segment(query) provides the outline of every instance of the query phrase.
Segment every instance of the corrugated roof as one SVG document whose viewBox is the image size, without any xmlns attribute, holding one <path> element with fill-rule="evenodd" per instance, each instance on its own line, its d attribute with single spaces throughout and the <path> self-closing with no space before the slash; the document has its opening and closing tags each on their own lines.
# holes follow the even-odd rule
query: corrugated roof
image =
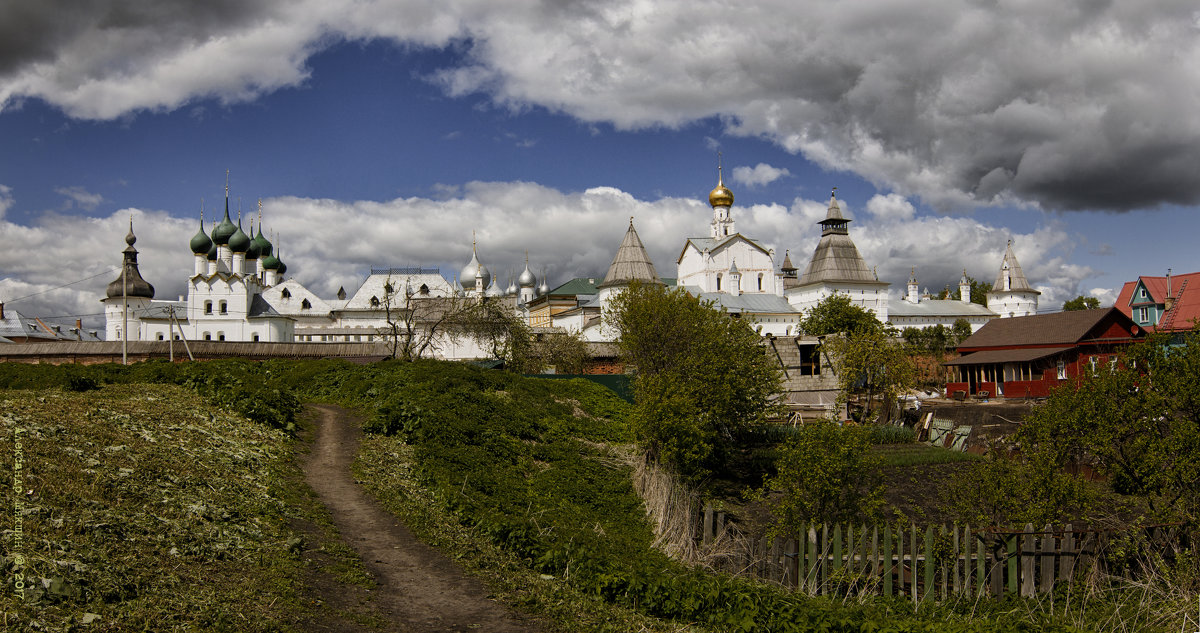
<svg viewBox="0 0 1200 633">
<path fill-rule="evenodd" d="M 1069 347 L 1030 348 L 997 350 L 987 350 L 971 353 L 945 363 L 945 365 L 958 365 L 991 364 L 1011 362 L 1027 362 L 1055 355 L 1073 349 Z"/>
<path fill-rule="evenodd" d="M 992 319 L 958 346 L 959 350 L 993 347 L 1048 345 L 1071 345 L 1085 339 L 1094 328 L 1107 318 L 1117 318 L 1126 322 L 1127 327 L 1137 327 L 1128 317 L 1114 308 L 1102 308 L 1090 310 L 1071 311 L 1012 318 Z"/>
<path fill-rule="evenodd" d="M 548 293 L 550 295 L 565 295 L 572 296 L 584 294 L 595 294 L 598 292 L 595 278 L 575 278 L 555 288 Z"/>
<path fill-rule="evenodd" d="M 631 220 L 629 227 L 618 249 L 603 281 L 596 287 L 601 288 L 619 285 L 624 285 L 636 280 L 656 284 L 662 283 L 637 233 Z"/>
<path fill-rule="evenodd" d="M 692 237 L 687 239 L 683 248 L 677 258 L 677 263 L 683 259 L 689 245 L 693 246 L 701 253 L 707 251 L 711 253 L 715 253 L 723 247 L 735 241 L 743 241 L 758 249 L 764 253 L 769 255 L 770 251 L 758 241 L 747 237 L 739 233 L 734 234 L 717 238 L 709 237 Z"/>
</svg>

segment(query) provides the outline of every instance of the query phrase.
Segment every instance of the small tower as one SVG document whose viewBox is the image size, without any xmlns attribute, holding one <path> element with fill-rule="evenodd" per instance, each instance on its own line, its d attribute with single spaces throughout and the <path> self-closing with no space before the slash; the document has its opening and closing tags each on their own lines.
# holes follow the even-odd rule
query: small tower
<svg viewBox="0 0 1200 633">
<path fill-rule="evenodd" d="M 124 238 L 127 246 L 123 253 L 122 273 L 107 286 L 105 299 L 106 333 L 106 340 L 141 340 L 140 316 L 150 305 L 154 295 L 154 287 L 142 278 L 138 267 L 137 256 L 138 252 L 134 245 L 136 241 L 131 218 L 128 235 Z"/>
<path fill-rule="evenodd" d="M 459 279 L 463 287 L 463 291 L 469 296 L 482 297 L 490 286 L 492 281 L 492 275 L 484 265 L 478 260 L 475 237 L 473 233 L 472 240 L 472 257 L 469 263 L 460 271 Z"/>
<path fill-rule="evenodd" d="M 536 292 L 537 280 L 534 274 L 530 271 L 529 264 L 528 251 L 526 251 L 525 258 L 525 268 L 518 278 L 518 283 L 520 287 L 519 294 L 519 303 L 527 303 L 533 300 L 536 296 Z"/>
<path fill-rule="evenodd" d="M 987 307 L 1002 318 L 1036 315 L 1039 292 L 1030 286 L 1012 249 L 1012 241 L 1009 240 L 999 273 L 991 291 L 987 295 Z"/>
<path fill-rule="evenodd" d="M 971 303 L 971 284 L 964 268 L 962 277 L 960 279 L 959 284 L 960 300 L 965 303 Z"/>
<path fill-rule="evenodd" d="M 713 209 L 713 219 L 711 223 L 711 234 L 714 239 L 719 239 L 736 233 L 734 222 L 731 215 L 731 207 L 734 201 L 733 193 L 723 185 L 723 170 L 719 154 L 718 177 L 718 185 L 709 193 L 709 202 Z"/>
<path fill-rule="evenodd" d="M 919 302 L 918 283 L 915 274 L 915 268 L 913 266 L 907 286 L 907 290 L 906 301 L 912 304 L 916 304 Z"/>
<path fill-rule="evenodd" d="M 203 200 L 201 206 L 200 223 L 198 233 L 190 240 L 189 245 L 194 257 L 194 276 L 205 275 L 208 271 L 208 263 L 207 256 L 209 252 L 213 247 L 213 243 L 209 235 L 204 231 L 203 224 Z"/>
<path fill-rule="evenodd" d="M 729 281 L 729 293 L 735 295 L 742 295 L 741 280 L 741 274 L 736 265 L 736 259 L 731 264 L 730 268 L 727 273 Z"/>
</svg>

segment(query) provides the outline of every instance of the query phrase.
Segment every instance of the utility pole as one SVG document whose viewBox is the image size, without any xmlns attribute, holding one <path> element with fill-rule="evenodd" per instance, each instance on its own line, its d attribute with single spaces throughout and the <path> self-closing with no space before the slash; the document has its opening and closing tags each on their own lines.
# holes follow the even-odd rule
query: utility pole
<svg viewBox="0 0 1200 633">
<path fill-rule="evenodd" d="M 128 264 L 123 262 L 122 283 L 123 314 L 122 329 L 122 365 L 128 365 L 127 351 L 128 349 L 128 303 L 127 286 Z"/>
<path fill-rule="evenodd" d="M 178 322 L 174 306 L 169 306 L 168 310 L 171 324 L 178 329 L 180 337 L 190 360 L 195 361 L 194 357 L 191 352 L 185 335 L 180 324 Z M 173 331 L 169 328 L 169 334 Z M 173 350 L 172 352 L 172 362 L 173 360 Z M 172 346 L 173 344 L 173 337 L 172 339 Z"/>
</svg>

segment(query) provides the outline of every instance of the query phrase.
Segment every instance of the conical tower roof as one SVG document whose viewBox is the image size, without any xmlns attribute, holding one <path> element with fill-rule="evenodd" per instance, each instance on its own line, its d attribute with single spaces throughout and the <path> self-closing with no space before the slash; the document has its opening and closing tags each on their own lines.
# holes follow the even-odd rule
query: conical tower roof
<svg viewBox="0 0 1200 633">
<path fill-rule="evenodd" d="M 629 227 L 601 284 L 596 288 L 624 285 L 636 280 L 661 285 L 662 283 L 635 229 L 631 218 Z"/>
<path fill-rule="evenodd" d="M 992 292 L 1018 291 L 1025 292 L 1039 292 L 1030 286 L 1012 249 L 1012 241 L 1009 240 L 999 273 L 996 281 L 993 285 Z M 1008 281 L 1005 285 L 1006 276 Z"/>
<path fill-rule="evenodd" d="M 798 284 L 802 286 L 812 283 L 829 282 L 874 282 L 878 281 L 859 253 L 848 233 L 847 225 L 849 221 L 842 213 L 834 195 L 830 202 L 826 219 L 818 223 L 823 226 L 822 236 L 814 253 Z"/>
<path fill-rule="evenodd" d="M 143 279 L 138 268 L 137 257 L 138 252 L 134 246 L 136 239 L 134 235 L 131 218 L 129 231 L 125 239 L 128 247 L 124 250 L 122 273 L 106 287 L 106 297 L 112 299 L 119 298 L 123 296 L 153 299 L 154 295 L 154 287 Z"/>
</svg>

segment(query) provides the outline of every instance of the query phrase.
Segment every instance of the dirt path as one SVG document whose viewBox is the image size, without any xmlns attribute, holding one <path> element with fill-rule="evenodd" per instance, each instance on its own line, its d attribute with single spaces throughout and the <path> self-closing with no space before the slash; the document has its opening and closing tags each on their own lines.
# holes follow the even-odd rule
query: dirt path
<svg viewBox="0 0 1200 633">
<path fill-rule="evenodd" d="M 445 556 L 416 539 L 406 526 L 384 510 L 354 481 L 350 467 L 355 458 L 361 433 L 358 423 L 344 410 L 333 406 L 315 405 L 317 427 L 311 452 L 303 465 L 307 482 L 329 510 L 344 540 L 355 549 L 378 584 L 373 600 L 379 611 L 388 615 L 401 631 L 420 633 L 472 631 L 507 633 L 533 633 L 542 630 L 537 625 L 487 598 L 487 591 L 479 581 L 466 575 Z"/>
</svg>

